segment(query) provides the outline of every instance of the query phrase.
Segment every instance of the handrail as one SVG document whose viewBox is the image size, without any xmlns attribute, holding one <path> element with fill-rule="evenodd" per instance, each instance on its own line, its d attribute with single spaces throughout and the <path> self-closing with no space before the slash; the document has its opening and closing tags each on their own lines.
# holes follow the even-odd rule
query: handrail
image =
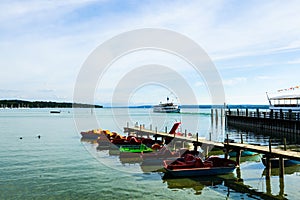
<svg viewBox="0 0 300 200">
<path fill-rule="evenodd" d="M 237 109 L 237 111 L 233 111 L 229 110 L 226 111 L 226 116 L 236 116 L 245 117 L 262 118 L 277 119 L 293 121 L 300 121 L 300 112 L 292 112 L 268 111 L 262 112 L 264 111 L 249 111 L 247 110 L 245 111 Z"/>
</svg>

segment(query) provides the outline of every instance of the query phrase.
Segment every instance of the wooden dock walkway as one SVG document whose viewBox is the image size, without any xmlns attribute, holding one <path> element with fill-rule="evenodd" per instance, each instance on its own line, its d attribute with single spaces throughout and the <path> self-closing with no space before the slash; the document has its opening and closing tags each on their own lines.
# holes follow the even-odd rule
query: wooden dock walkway
<svg viewBox="0 0 300 200">
<path fill-rule="evenodd" d="M 220 148 L 224 148 L 227 152 L 232 151 L 246 150 L 256 152 L 258 153 L 267 155 L 271 157 L 280 157 L 287 158 L 300 161 L 300 152 L 278 149 L 271 149 L 270 146 L 262 146 L 249 144 L 235 143 L 230 142 L 226 143 L 221 142 L 217 142 L 206 140 L 202 138 L 198 138 L 183 136 L 179 136 L 174 134 L 170 134 L 166 132 L 161 132 L 145 129 L 141 127 L 135 127 L 131 128 L 127 127 L 124 127 L 124 132 L 130 134 L 134 133 L 138 136 L 145 136 L 149 137 L 151 136 L 165 138 L 176 138 L 176 141 L 183 141 L 192 143 L 197 146 L 201 146 L 200 147 L 204 144 L 206 146 L 212 146 Z"/>
<path fill-rule="evenodd" d="M 271 147 L 271 139 L 269 142 L 269 146 L 251 145 L 253 144 L 236 143 L 230 142 L 227 134 L 226 142 L 216 142 L 204 139 L 205 138 L 199 138 L 197 133 L 196 137 L 187 137 L 186 131 L 182 137 L 176 134 L 177 133 L 172 134 L 168 133 L 166 127 L 165 132 L 158 132 L 156 127 L 154 132 L 152 129 L 152 126 L 150 126 L 150 130 L 145 129 L 144 126 L 130 128 L 127 123 L 127 127 L 124 127 L 124 132 L 130 135 L 134 134 L 138 137 L 148 137 L 153 136 L 156 141 L 158 137 L 161 137 L 162 141 L 169 141 L 169 142 L 173 140 L 177 142 L 182 142 L 182 143 L 186 142 L 193 143 L 195 152 L 196 150 L 197 152 L 198 146 L 208 155 L 208 149 L 212 149 L 213 147 L 217 147 L 223 149 L 226 159 L 230 151 L 236 151 L 236 161 L 239 167 L 240 163 L 242 151 L 246 150 L 266 155 L 266 180 L 270 180 L 271 174 L 271 158 L 279 158 L 279 176 L 282 180 L 284 176 L 284 158 L 300 161 L 300 152 L 290 151 L 291 150 L 273 149 Z"/>
</svg>

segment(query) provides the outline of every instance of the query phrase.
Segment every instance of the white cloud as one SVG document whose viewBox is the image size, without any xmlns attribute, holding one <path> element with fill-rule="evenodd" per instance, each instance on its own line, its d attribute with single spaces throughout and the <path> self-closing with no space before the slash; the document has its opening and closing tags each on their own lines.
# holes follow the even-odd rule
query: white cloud
<svg viewBox="0 0 300 200">
<path fill-rule="evenodd" d="M 223 81 L 223 85 L 226 86 L 234 86 L 239 84 L 244 83 L 248 80 L 247 79 L 246 77 L 235 77 L 235 78 L 224 80 Z"/>
<path fill-rule="evenodd" d="M 117 3 L 79 0 L 73 1 L 31 1 L 2 1 L 0 7 L 0 52 L 2 56 L 0 63 L 1 70 L 6 72 L 0 74 L 0 92 L 2 97 L 13 95 L 13 91 L 19 90 L 14 95 L 19 95 L 24 91 L 30 90 L 35 91 L 34 96 L 42 97 L 42 92 L 38 96 L 38 91 L 47 90 L 60 97 L 72 99 L 72 91 L 77 74 L 82 64 L 92 50 L 106 40 L 122 32 L 138 28 L 150 27 L 171 29 L 187 36 L 194 40 L 205 49 L 213 60 L 222 62 L 218 67 L 225 70 L 232 69 L 240 69 L 240 73 L 235 71 L 230 75 L 224 75 L 224 85 L 228 87 L 242 83 L 246 87 L 255 87 L 250 83 L 250 77 L 256 77 L 256 80 L 270 81 L 274 75 L 258 75 L 264 73 L 251 74 L 249 69 L 260 67 L 265 72 L 278 63 L 294 65 L 300 63 L 299 59 L 295 55 L 300 49 L 300 5 L 299 1 L 292 1 L 288 3 L 280 1 L 257 1 L 245 2 L 237 1 L 229 2 L 220 0 L 212 1 L 197 1 L 129 2 L 134 5 L 121 1 Z M 274 61 L 255 59 L 259 56 L 267 57 L 271 54 L 276 54 L 279 60 Z M 90 14 L 87 6 L 97 9 L 103 6 L 105 12 Z M 204 84 L 197 79 L 191 81 L 195 87 L 200 87 Z M 108 90 L 111 85 L 107 84 L 105 88 Z M 290 84 L 284 81 L 279 84 Z M 119 9 L 114 8 L 118 3 Z M 3 92 L 5 88 L 10 92 Z M 228 62 L 234 59 L 235 63 Z M 249 59 L 244 61 L 238 59 Z M 30 97 L 27 91 L 26 96 Z M 298 70 L 294 74 L 300 73 Z M 248 70 L 245 74 L 244 70 Z"/>
<path fill-rule="evenodd" d="M 263 75 L 262 76 L 258 76 L 253 79 L 260 80 L 270 80 L 274 79 L 274 77 Z"/>
</svg>

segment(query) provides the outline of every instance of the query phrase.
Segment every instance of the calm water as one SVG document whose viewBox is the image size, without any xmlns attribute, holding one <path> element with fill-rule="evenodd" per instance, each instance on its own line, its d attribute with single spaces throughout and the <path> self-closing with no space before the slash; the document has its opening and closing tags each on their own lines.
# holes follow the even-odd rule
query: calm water
<svg viewBox="0 0 300 200">
<path fill-rule="evenodd" d="M 148 128 L 151 123 L 163 132 L 166 125 L 169 129 L 175 121 L 183 121 L 182 132 L 186 129 L 193 134 L 198 132 L 199 136 L 221 141 L 228 132 L 231 138 L 238 140 L 240 134 L 235 130 L 225 131 L 221 126 L 225 124 L 220 118 L 217 122 L 211 123 L 210 110 L 198 110 L 186 109 L 180 114 L 153 114 L 150 109 L 97 109 L 93 111 L 86 109 L 79 110 L 75 115 L 73 109 L 63 109 L 60 114 L 50 114 L 50 109 L 0 109 L 0 199 L 200 199 L 264 199 L 266 194 L 289 199 L 298 199 L 300 193 L 298 185 L 300 178 L 300 166 L 286 168 L 284 183 L 280 182 L 277 170 L 272 170 L 273 175 L 270 182 L 266 182 L 264 174 L 264 167 L 260 161 L 259 157 L 246 160 L 241 164 L 241 170 L 226 176 L 189 179 L 165 179 L 162 172 L 144 172 L 139 163 L 122 163 L 118 156 L 111 156 L 108 151 L 96 151 L 97 145 L 81 141 L 79 131 L 98 128 L 107 129 L 121 133 L 127 121 L 131 127 L 136 122 L 143 124 Z M 253 142 L 266 143 L 267 138 L 261 136 L 256 139 L 251 133 L 243 133 L 246 141 Z M 94 124 L 95 118 L 98 124 Z"/>
</svg>

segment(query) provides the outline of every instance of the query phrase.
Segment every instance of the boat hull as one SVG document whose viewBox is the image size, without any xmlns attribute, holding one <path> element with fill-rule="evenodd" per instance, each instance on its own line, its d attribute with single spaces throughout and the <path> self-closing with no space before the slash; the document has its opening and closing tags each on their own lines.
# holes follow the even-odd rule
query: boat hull
<svg viewBox="0 0 300 200">
<path fill-rule="evenodd" d="M 154 107 L 153 112 L 160 113 L 180 113 L 180 109 L 179 108 L 173 109 L 167 109 L 159 108 L 155 108 Z"/>
<path fill-rule="evenodd" d="M 171 170 L 164 167 L 165 171 L 166 169 L 166 174 L 167 174 L 173 177 L 189 177 L 200 176 L 204 176 L 219 175 L 232 173 L 235 169 L 235 165 L 234 167 L 220 167 L 202 168 L 184 169 Z"/>
<path fill-rule="evenodd" d="M 131 154 L 129 153 L 144 153 L 153 152 L 153 150 L 145 145 L 143 144 L 139 145 L 125 145 L 120 147 L 120 152 L 125 154 L 127 153 Z"/>
<path fill-rule="evenodd" d="M 242 151 L 241 154 L 242 157 L 248 156 L 252 156 L 258 154 L 258 153 L 250 151 Z M 232 157 L 236 157 L 237 156 L 237 152 L 233 151 L 231 152 L 229 152 L 229 156 Z"/>
<path fill-rule="evenodd" d="M 300 165 L 300 161 L 293 160 L 287 159 L 283 159 L 284 161 L 284 165 L 285 167 L 297 165 Z M 273 158 L 269 159 L 271 160 L 271 167 L 274 168 L 278 168 L 279 166 L 279 159 L 277 158 Z M 267 158 L 263 157 L 262 160 L 263 165 L 266 166 L 267 166 L 266 159 Z"/>
<path fill-rule="evenodd" d="M 161 103 L 158 105 L 153 106 L 153 112 L 164 113 L 180 113 L 180 109 L 178 105 L 176 105 L 173 103 Z"/>
</svg>

